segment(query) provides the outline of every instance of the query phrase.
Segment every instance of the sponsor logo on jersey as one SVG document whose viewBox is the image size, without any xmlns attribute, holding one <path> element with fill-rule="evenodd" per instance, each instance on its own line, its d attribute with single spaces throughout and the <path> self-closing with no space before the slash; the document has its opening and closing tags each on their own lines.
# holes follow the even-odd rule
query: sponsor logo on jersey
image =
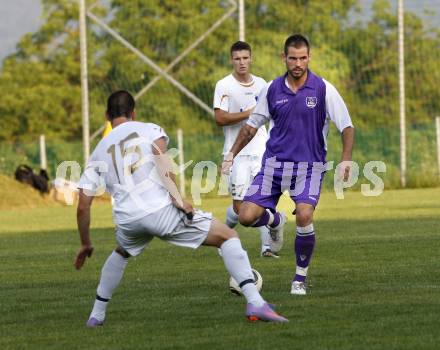
<svg viewBox="0 0 440 350">
<path fill-rule="evenodd" d="M 288 99 L 287 98 L 283 98 L 285 99 L 277 100 L 275 103 L 276 105 L 283 104 L 288 102 Z"/>
<path fill-rule="evenodd" d="M 306 104 L 308 108 L 314 108 L 316 106 L 317 102 L 317 97 L 306 97 Z"/>
</svg>

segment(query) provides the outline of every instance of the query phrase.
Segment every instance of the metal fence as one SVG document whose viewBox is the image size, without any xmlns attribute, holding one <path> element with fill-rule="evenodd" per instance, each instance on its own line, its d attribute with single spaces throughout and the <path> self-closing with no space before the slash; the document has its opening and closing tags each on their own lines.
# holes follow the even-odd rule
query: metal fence
<svg viewBox="0 0 440 350">
<path fill-rule="evenodd" d="M 386 173 L 378 174 L 383 180 L 386 188 L 400 188 L 399 165 L 399 130 L 391 128 L 360 129 L 356 133 L 357 140 L 352 159 L 359 164 L 361 171 L 369 161 L 383 161 L 386 165 Z M 435 129 L 433 125 L 422 124 L 410 129 L 407 134 L 408 148 L 412 150 L 408 155 L 407 187 L 427 187 L 440 185 L 440 179 L 438 172 Z M 187 180 L 192 178 L 194 167 L 197 163 L 204 161 L 210 161 L 217 165 L 221 164 L 221 152 L 223 141 L 223 135 L 208 135 L 201 133 L 189 136 L 183 133 L 183 145 L 185 162 L 192 160 L 193 164 L 184 172 Z M 18 165 L 27 164 L 37 169 L 40 165 L 40 152 L 38 140 L 36 142 L 22 143 L 0 143 L 0 173 L 13 174 Z M 46 144 L 48 171 L 50 177 L 54 179 L 57 167 L 61 162 L 68 160 L 83 164 L 82 141 L 73 142 L 53 141 L 48 140 Z M 341 147 L 340 137 L 334 129 L 329 136 L 329 144 L 328 161 L 333 161 L 335 165 L 339 163 Z M 329 189 L 333 188 L 333 179 L 334 171 L 330 171 L 325 178 L 324 188 Z M 177 148 L 177 133 L 170 132 L 170 148 Z M 187 191 L 191 185 L 190 181 L 186 181 Z M 92 143 L 92 147 L 96 144 L 97 140 Z M 359 180 L 358 185 L 363 182 Z M 360 179 L 362 181 L 362 171 Z"/>
<path fill-rule="evenodd" d="M 400 187 L 401 146 L 399 87 L 398 0 L 335 1 L 249 0 L 170 1 L 129 0 L 81 0 L 84 4 L 87 45 L 86 65 L 88 72 L 83 71 L 83 78 L 87 80 L 88 94 L 82 94 L 88 103 L 84 109 L 91 129 L 85 133 L 92 136 L 91 148 L 100 139 L 106 99 L 110 92 L 121 88 L 129 90 L 136 96 L 138 120 L 158 123 L 167 130 L 173 144 L 177 143 L 177 129 L 183 129 L 185 159 L 220 161 L 222 146 L 222 131 L 214 123 L 211 107 L 215 82 L 232 71 L 229 64 L 229 46 L 241 36 L 253 46 L 253 73 L 269 81 L 284 72 L 280 56 L 285 38 L 291 33 L 300 32 L 308 36 L 312 44 L 312 58 L 311 69 L 334 84 L 346 101 L 356 127 L 357 137 L 354 159 L 362 163 L 372 160 L 383 160 L 387 165 L 386 186 Z M 406 119 L 404 124 L 406 133 L 407 186 L 438 185 L 437 155 L 434 117 L 440 114 L 440 69 L 437 64 L 440 51 L 440 0 L 402 0 L 404 17 L 403 27 Z M 18 163 L 39 164 L 38 139 L 33 143 L 1 143 L 0 172 L 12 173 Z M 48 166 L 52 176 L 58 163 L 64 160 L 76 160 L 82 165 L 84 161 L 83 142 L 65 142 L 47 137 Z M 329 142 L 329 159 L 337 161 L 339 157 L 340 139 L 333 129 Z M 71 18 L 70 30 L 78 30 L 78 18 Z"/>
</svg>

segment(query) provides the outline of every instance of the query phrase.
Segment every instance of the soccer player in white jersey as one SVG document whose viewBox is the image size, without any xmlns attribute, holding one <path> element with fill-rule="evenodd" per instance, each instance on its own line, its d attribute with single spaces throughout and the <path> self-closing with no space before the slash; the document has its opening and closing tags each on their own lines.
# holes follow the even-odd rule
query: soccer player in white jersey
<svg viewBox="0 0 440 350">
<path fill-rule="evenodd" d="M 160 126 L 150 123 L 135 122 L 135 101 L 127 91 L 117 91 L 109 97 L 107 105 L 107 118 L 112 124 L 113 130 L 97 145 L 79 182 L 79 199 L 77 211 L 77 218 L 81 244 L 75 260 L 75 268 L 80 269 L 93 250 L 89 232 L 90 220 L 90 209 L 94 196 L 99 195 L 105 187 L 114 199 L 113 214 L 116 227 L 117 248 L 110 255 L 103 266 L 94 305 L 86 325 L 91 328 L 103 326 L 108 303 L 121 280 L 129 257 L 139 255 L 155 236 L 178 246 L 197 248 L 201 245 L 220 247 L 226 270 L 239 283 L 247 302 L 246 315 L 249 320 L 255 321 L 286 322 L 285 318 L 277 314 L 267 302 L 262 298 L 253 282 L 253 275 L 246 251 L 242 247 L 236 232 L 212 217 L 212 214 L 193 209 L 192 205 L 181 198 L 176 186 L 171 161 L 166 154 L 168 137 Z"/>
<path fill-rule="evenodd" d="M 240 128 L 244 125 L 255 106 L 260 92 L 266 84 L 265 80 L 250 73 L 252 57 L 250 45 L 246 42 L 238 41 L 231 46 L 230 51 L 231 63 L 233 68 L 233 72 L 217 82 L 214 94 L 214 103 L 215 119 L 218 126 L 222 126 L 225 138 L 223 150 L 223 156 L 228 154 L 239 132 Z M 260 169 L 262 156 L 265 150 L 265 144 L 267 140 L 267 132 L 264 124 L 258 130 L 254 138 L 236 157 L 229 175 L 229 191 L 232 195 L 233 203 L 227 208 L 226 223 L 230 228 L 234 228 L 238 222 L 238 215 L 242 201 L 253 178 Z M 261 253 L 263 257 L 278 257 L 278 252 L 281 248 L 281 239 L 274 245 L 269 234 L 269 228 L 260 225 L 259 229 L 261 237 Z"/>
</svg>

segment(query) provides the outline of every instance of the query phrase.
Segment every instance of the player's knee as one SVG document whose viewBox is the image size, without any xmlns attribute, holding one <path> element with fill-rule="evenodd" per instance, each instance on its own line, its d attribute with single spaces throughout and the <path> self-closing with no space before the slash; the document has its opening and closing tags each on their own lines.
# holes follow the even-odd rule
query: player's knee
<svg viewBox="0 0 440 350">
<path fill-rule="evenodd" d="M 297 210 L 296 215 L 296 221 L 299 226 L 306 226 L 312 223 L 313 219 L 313 211 L 305 210 Z"/>
<path fill-rule="evenodd" d="M 244 226 L 251 226 L 255 224 L 264 213 L 266 209 L 262 207 L 251 202 L 244 201 L 240 206 L 239 217 L 239 222 Z"/>
<path fill-rule="evenodd" d="M 122 257 L 127 259 L 131 256 L 126 250 L 119 246 L 117 246 L 117 249 L 116 247 L 115 252 L 122 256 Z"/>
<path fill-rule="evenodd" d="M 238 236 L 237 232 L 233 229 L 228 229 L 223 236 L 225 239 L 225 241 L 232 238 L 238 238 Z"/>
<path fill-rule="evenodd" d="M 228 228 L 227 230 L 222 230 L 222 232 L 218 232 L 216 236 L 216 245 L 219 249 L 223 243 L 230 239 L 234 238 L 238 238 L 238 235 L 236 231 L 232 229 Z"/>
<path fill-rule="evenodd" d="M 247 209 L 247 208 L 243 206 L 240 208 L 239 217 L 239 221 L 241 225 L 246 226 L 251 226 L 256 220 L 255 216 L 252 210 Z"/>
</svg>

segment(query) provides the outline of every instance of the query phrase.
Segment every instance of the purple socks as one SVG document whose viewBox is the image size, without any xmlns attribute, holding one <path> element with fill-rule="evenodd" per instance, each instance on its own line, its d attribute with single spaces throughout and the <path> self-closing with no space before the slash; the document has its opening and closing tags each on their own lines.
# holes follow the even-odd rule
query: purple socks
<svg viewBox="0 0 440 350">
<path fill-rule="evenodd" d="M 315 244 L 315 235 L 314 231 L 313 224 L 311 224 L 305 227 L 297 227 L 297 233 L 295 241 L 295 246 L 296 262 L 297 266 L 294 281 L 303 282 L 305 281 L 307 274 L 308 267 L 311 259 Z"/>
<path fill-rule="evenodd" d="M 272 213 L 268 210 L 265 210 L 263 214 L 252 226 L 254 227 L 267 226 L 271 220 L 271 217 L 273 217 L 273 221 L 269 226 L 273 228 L 274 227 L 278 226 L 280 222 L 280 216 L 279 212 Z"/>
</svg>

